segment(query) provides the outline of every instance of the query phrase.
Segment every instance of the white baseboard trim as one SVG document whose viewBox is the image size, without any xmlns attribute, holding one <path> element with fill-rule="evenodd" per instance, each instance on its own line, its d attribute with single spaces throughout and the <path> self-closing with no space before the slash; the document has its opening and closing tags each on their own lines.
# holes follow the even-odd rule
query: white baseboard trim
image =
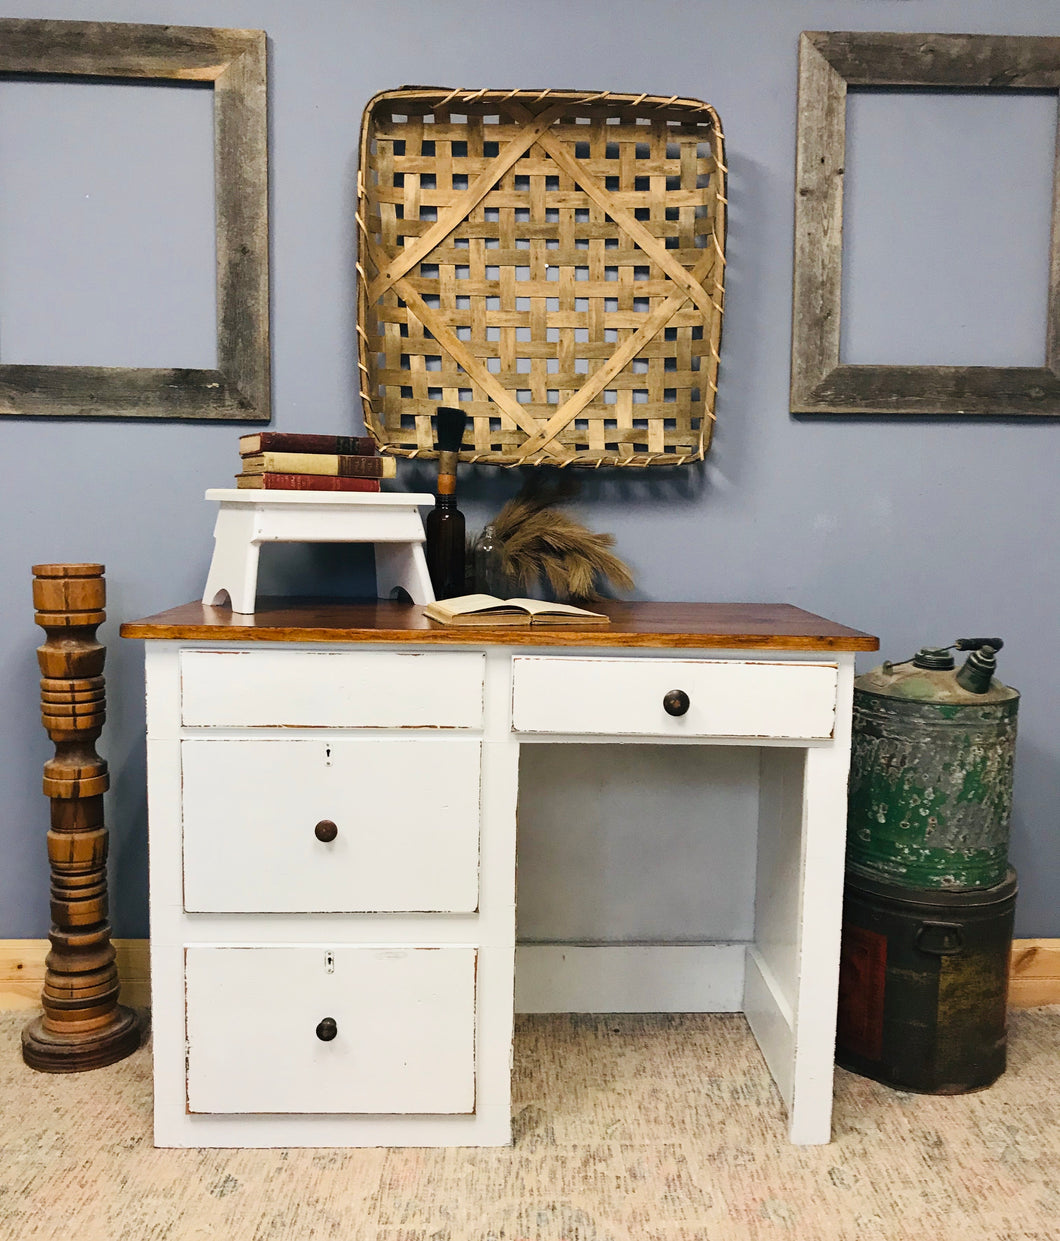
<svg viewBox="0 0 1060 1241">
<path fill-rule="evenodd" d="M 516 947 L 515 1011 L 522 1014 L 562 1012 L 600 1013 L 621 1012 L 737 1012 L 742 1010 L 746 944 L 740 942 L 698 945 L 591 945 L 523 944 Z"/>
</svg>

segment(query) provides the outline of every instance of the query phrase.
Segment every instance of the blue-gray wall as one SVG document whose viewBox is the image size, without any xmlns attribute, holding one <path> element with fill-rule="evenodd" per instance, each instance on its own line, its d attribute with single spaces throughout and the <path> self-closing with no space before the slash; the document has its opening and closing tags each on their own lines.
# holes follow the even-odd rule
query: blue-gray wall
<svg viewBox="0 0 1060 1241">
<path fill-rule="evenodd" d="M 300 5 L 287 0 L 29 0 L 0 4 L 0 15 L 262 28 L 269 34 L 274 428 L 355 432 L 362 426 L 355 381 L 354 196 L 360 114 L 374 92 L 411 82 L 474 86 L 559 86 L 700 96 L 721 113 L 731 174 L 726 311 L 715 443 L 705 465 L 680 471 L 587 477 L 577 510 L 590 527 L 612 531 L 645 599 L 787 601 L 879 635 L 887 658 L 972 632 L 1004 635 L 1002 678 L 1024 691 L 1011 857 L 1021 876 L 1017 935 L 1060 936 L 1060 845 L 1056 805 L 1060 768 L 1057 531 L 1060 527 L 1056 423 L 792 419 L 787 409 L 797 37 L 803 28 L 1060 34 L 1060 11 L 1038 0 L 591 0 L 315 0 Z M 0 420 L 5 534 L 0 552 L 0 788 L 0 939 L 47 933 L 46 803 L 40 792 L 41 767 L 52 751 L 40 724 L 29 567 L 38 561 L 101 560 L 108 568 L 108 723 L 99 748 L 110 761 L 111 896 L 116 934 L 147 934 L 142 650 L 116 637 L 119 623 L 199 596 L 211 553 L 212 513 L 202 494 L 233 474 L 239 425 Z M 46 102 L 8 82 L 0 93 L 0 233 L 0 356 L 55 347 L 50 361 L 173 364 L 210 350 L 208 229 L 199 210 L 211 175 L 199 152 L 209 133 L 208 95 L 186 91 L 184 112 L 157 101 L 109 117 L 107 99 L 69 96 L 84 138 L 55 136 Z M 885 174 L 864 156 L 856 166 L 857 230 L 850 259 L 860 302 L 846 339 L 853 358 L 913 350 L 930 330 L 932 360 L 983 361 L 982 349 L 996 346 L 1002 362 L 1041 357 L 1041 251 L 1047 231 L 1048 162 L 1057 101 L 1036 99 L 1007 119 L 992 111 L 972 128 L 963 160 L 943 166 L 918 139 L 936 121 L 897 103 L 858 102 L 857 135 L 888 150 Z M 356 582 L 340 557 L 292 548 L 264 567 L 270 582 Z M 470 524 L 476 525 L 518 486 L 515 475 L 476 470 L 462 484 Z M 916 191 L 929 173 L 973 214 L 920 210 Z M 921 218 L 901 280 L 894 279 L 904 213 Z M 126 217 L 131 194 L 165 218 L 160 234 Z M 957 293 L 910 332 L 910 310 L 947 287 Z M 429 488 L 429 472 L 399 463 L 399 481 L 413 491 Z M 86 161 L 78 153 L 89 140 L 108 150 Z M 111 292 L 97 295 L 95 270 L 106 274 Z M 937 258 L 939 275 L 914 283 Z"/>
</svg>

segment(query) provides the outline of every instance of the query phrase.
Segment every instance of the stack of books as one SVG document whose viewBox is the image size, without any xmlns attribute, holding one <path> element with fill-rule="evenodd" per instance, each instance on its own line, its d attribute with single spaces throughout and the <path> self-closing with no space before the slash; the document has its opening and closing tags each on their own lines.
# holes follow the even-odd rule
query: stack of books
<svg viewBox="0 0 1060 1241">
<path fill-rule="evenodd" d="M 380 492 L 381 480 L 396 477 L 396 459 L 377 455 L 375 441 L 369 437 L 273 432 L 260 432 L 239 437 L 241 471 L 236 477 L 237 487 L 250 489 L 347 492 Z"/>
</svg>

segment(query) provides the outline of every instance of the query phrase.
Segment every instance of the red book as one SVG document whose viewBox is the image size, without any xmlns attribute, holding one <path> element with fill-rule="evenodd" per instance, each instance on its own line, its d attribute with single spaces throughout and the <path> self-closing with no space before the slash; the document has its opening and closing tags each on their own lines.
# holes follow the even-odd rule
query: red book
<svg viewBox="0 0 1060 1241">
<path fill-rule="evenodd" d="M 380 492 L 381 486 L 379 479 L 373 479 L 327 475 L 297 474 L 267 472 L 259 474 L 241 474 L 236 476 L 237 487 L 241 489 L 252 489 L 345 492 Z"/>
<path fill-rule="evenodd" d="M 279 451 L 313 453 L 327 453 L 357 455 L 375 455 L 377 450 L 374 440 L 369 436 L 357 436 L 272 432 L 261 432 L 241 436 L 239 440 L 240 456 L 247 456 L 266 451 Z"/>
</svg>

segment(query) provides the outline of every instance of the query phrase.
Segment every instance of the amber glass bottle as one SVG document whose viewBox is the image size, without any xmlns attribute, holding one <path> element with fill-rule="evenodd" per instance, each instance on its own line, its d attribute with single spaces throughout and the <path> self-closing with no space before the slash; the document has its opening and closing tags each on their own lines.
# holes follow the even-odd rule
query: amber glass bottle
<svg viewBox="0 0 1060 1241">
<path fill-rule="evenodd" d="M 455 494 L 438 491 L 435 507 L 427 514 L 425 525 L 425 548 L 428 570 L 436 597 L 440 600 L 466 594 L 465 518 L 457 508 Z"/>
<path fill-rule="evenodd" d="M 467 593 L 466 581 L 465 520 L 456 503 L 457 467 L 461 443 L 468 416 L 465 411 L 457 407 L 437 407 L 438 476 L 435 506 L 428 515 L 425 524 L 425 555 L 433 589 L 437 599 L 453 598 Z"/>
</svg>

